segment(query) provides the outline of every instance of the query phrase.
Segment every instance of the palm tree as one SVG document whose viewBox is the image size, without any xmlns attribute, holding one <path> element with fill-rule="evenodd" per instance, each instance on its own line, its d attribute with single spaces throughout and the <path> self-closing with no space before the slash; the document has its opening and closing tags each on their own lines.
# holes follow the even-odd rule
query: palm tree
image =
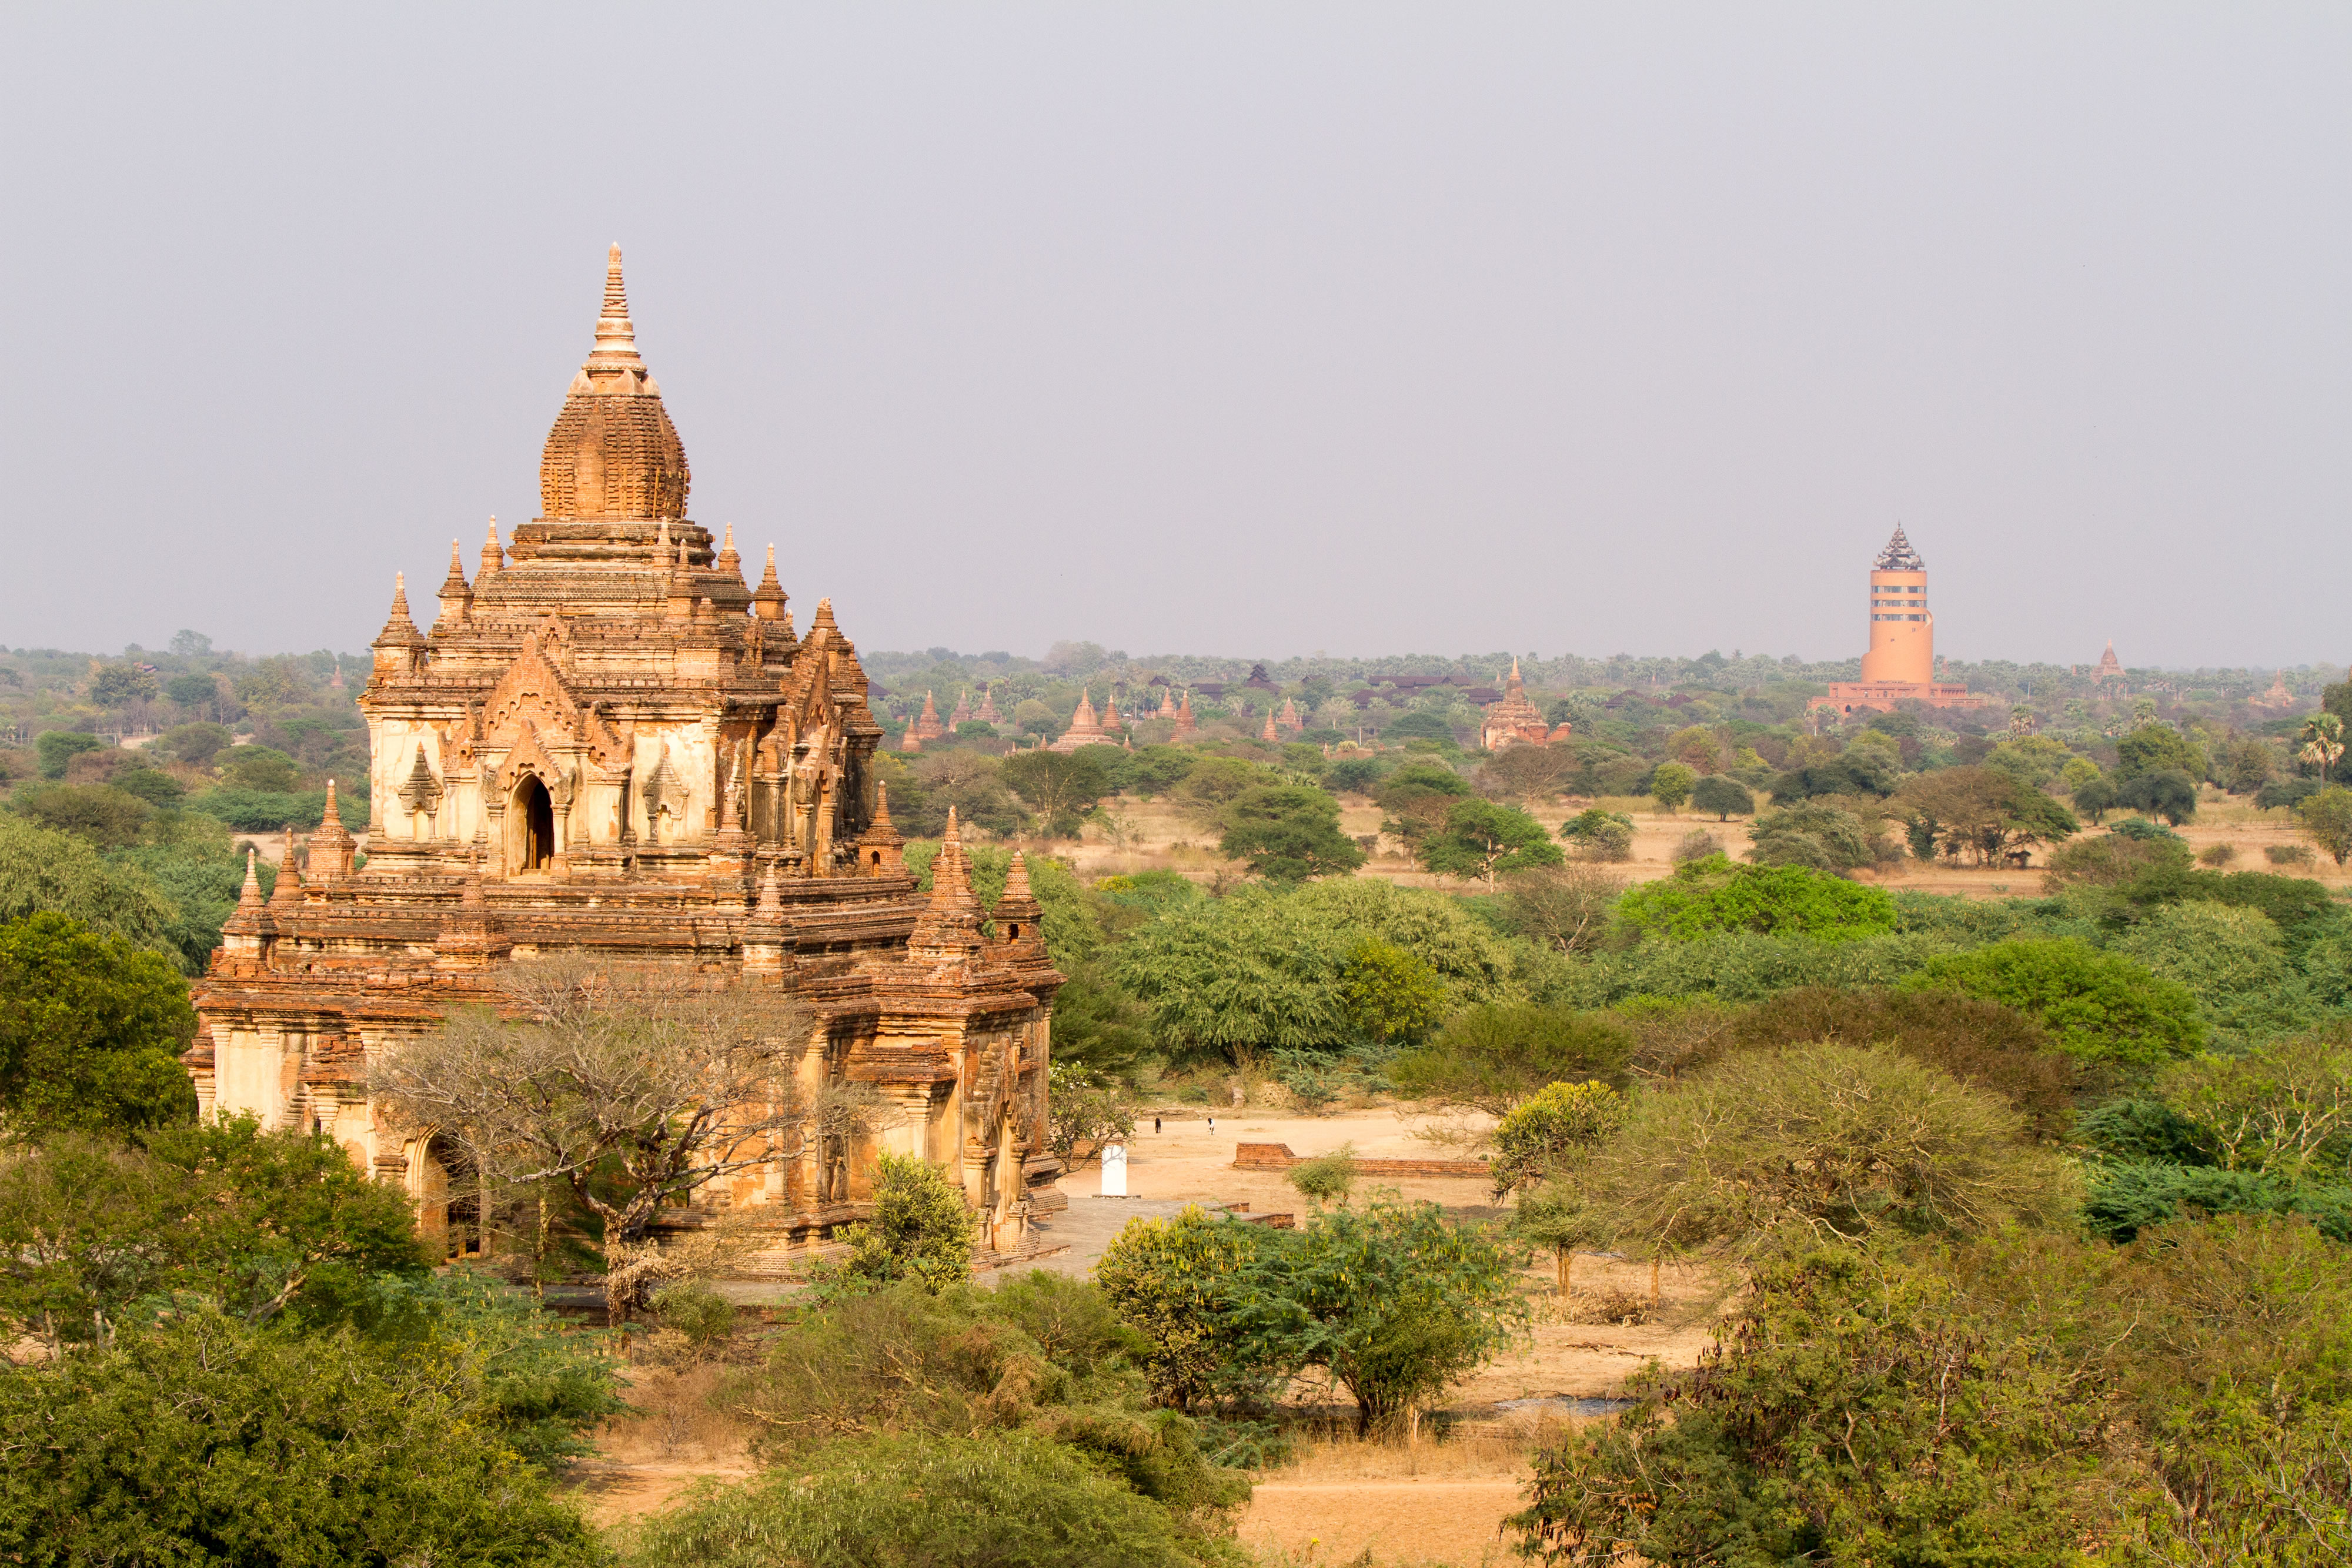
<svg viewBox="0 0 2352 1568">
<path fill-rule="evenodd" d="M 2343 718 L 2333 713 L 2322 713 L 2307 718 L 2300 735 L 2299 760 L 2320 766 L 2323 785 L 2328 782 L 2330 768 L 2346 751 Z"/>
</svg>

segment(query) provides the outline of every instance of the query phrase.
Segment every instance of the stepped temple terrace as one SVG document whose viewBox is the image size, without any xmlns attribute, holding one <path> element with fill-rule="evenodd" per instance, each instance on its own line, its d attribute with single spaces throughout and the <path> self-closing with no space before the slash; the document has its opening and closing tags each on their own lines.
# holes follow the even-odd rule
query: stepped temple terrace
<svg viewBox="0 0 2352 1568">
<path fill-rule="evenodd" d="M 496 1002 L 501 970 L 564 956 L 608 965 L 676 966 L 714 986 L 787 993 L 809 1019 L 793 1089 L 812 1103 L 830 1086 L 868 1084 L 885 1107 L 873 1130 L 780 1141 L 763 1165 L 701 1192 L 699 1204 L 760 1211 L 780 1247 L 803 1246 L 870 1212 L 870 1176 L 882 1151 L 920 1155 L 949 1168 L 1001 1252 L 1019 1249 L 1031 1216 L 1063 1204 L 1043 1146 L 1050 1008 L 1061 979 L 1046 959 L 1026 871 L 1018 860 L 992 912 L 977 904 L 952 817 L 929 894 L 917 891 L 871 766 L 882 732 L 867 706 L 868 681 L 827 600 L 796 633 L 772 547 L 757 586 L 746 585 L 734 543 L 689 520 L 687 454 L 635 340 L 615 246 L 593 351 L 569 386 L 541 458 L 542 516 L 485 545 L 470 582 L 455 548 L 429 627 L 420 632 L 399 583 L 360 704 L 370 729 L 371 783 L 364 865 L 333 800 L 299 875 L 290 855 L 267 904 L 253 875 L 195 996 L 202 1030 L 187 1057 L 205 1109 L 327 1132 L 378 1178 L 406 1185 L 429 1235 L 464 1224 L 433 1129 L 398 1125 L 369 1095 L 370 1065 L 389 1047 L 438 1027 L 451 1007 Z"/>
<path fill-rule="evenodd" d="M 1984 706 L 1989 699 L 1969 692 L 1965 685 L 1938 682 L 1933 648 L 1934 619 L 1927 607 L 1926 566 L 1899 525 L 1870 572 L 1870 637 L 1857 682 L 1832 682 L 1828 695 L 1813 699 L 1811 707 L 1843 713 L 1894 710 L 1901 702 L 1911 701 L 1939 708 L 1971 708 Z"/>
</svg>

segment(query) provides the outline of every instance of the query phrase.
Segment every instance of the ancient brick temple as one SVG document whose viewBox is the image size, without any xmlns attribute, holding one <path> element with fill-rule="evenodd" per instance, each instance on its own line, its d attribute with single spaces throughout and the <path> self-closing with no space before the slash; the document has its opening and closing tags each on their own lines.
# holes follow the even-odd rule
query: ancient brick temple
<svg viewBox="0 0 2352 1568">
<path fill-rule="evenodd" d="M 1060 983 L 1038 936 L 1039 915 L 1020 862 L 992 913 L 976 904 L 952 818 L 929 894 L 918 893 L 870 765 L 882 731 L 867 708 L 868 680 L 826 601 L 796 635 L 771 549 L 761 582 L 747 587 L 733 545 L 687 518 L 688 468 L 681 443 L 635 341 L 614 246 L 593 351 L 570 386 L 541 456 L 542 517 L 487 545 L 471 583 L 454 553 L 431 627 L 420 632 L 399 585 L 360 702 L 372 736 L 365 865 L 331 803 L 299 877 L 290 856 L 267 904 L 253 877 L 195 997 L 203 1029 L 188 1058 L 205 1109 L 327 1131 L 378 1177 L 407 1186 L 430 1232 L 447 1224 L 447 1178 L 431 1130 L 396 1125 L 367 1095 L 368 1061 L 396 1041 L 436 1028 L 452 1005 L 489 1000 L 500 968 L 560 955 L 692 967 L 717 985 L 784 988 L 807 1002 L 813 1020 L 797 1069 L 803 1093 L 840 1081 L 872 1084 L 900 1114 L 851 1147 L 808 1136 L 699 1202 L 764 1209 L 787 1244 L 805 1243 L 865 1213 L 877 1152 L 919 1153 L 955 1173 L 999 1249 L 1016 1247 L 1031 1214 L 1061 1202 L 1043 1152 L 1050 1003 Z"/>
</svg>

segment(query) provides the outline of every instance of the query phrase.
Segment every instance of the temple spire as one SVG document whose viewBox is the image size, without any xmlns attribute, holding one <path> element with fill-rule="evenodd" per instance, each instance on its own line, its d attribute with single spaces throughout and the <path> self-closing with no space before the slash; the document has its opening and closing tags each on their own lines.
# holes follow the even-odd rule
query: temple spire
<svg viewBox="0 0 2352 1568">
<path fill-rule="evenodd" d="M 448 571 L 437 594 L 440 603 L 439 622 L 445 627 L 463 623 L 471 604 L 472 591 L 463 571 L 460 542 L 453 538 Z"/>
<path fill-rule="evenodd" d="M 420 644 L 424 640 L 415 626 L 404 591 L 404 573 L 396 573 L 394 594 L 384 627 L 375 644 Z"/>
<path fill-rule="evenodd" d="M 504 569 L 504 553 L 499 540 L 495 515 L 489 518 L 487 538 L 482 549 L 477 581 L 482 581 Z"/>
<path fill-rule="evenodd" d="M 610 247 L 603 308 L 595 329 L 595 347 L 587 362 L 589 370 L 632 370 L 643 374 L 645 367 L 635 347 L 626 300 L 620 246 L 615 242 Z"/>
</svg>

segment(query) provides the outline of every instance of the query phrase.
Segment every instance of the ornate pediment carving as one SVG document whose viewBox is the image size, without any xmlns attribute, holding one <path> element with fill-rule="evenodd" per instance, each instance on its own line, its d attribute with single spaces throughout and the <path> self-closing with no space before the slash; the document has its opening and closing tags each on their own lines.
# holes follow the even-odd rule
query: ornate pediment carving
<svg viewBox="0 0 2352 1568">
<path fill-rule="evenodd" d="M 413 768 L 396 792 L 404 808 L 411 812 L 431 812 L 436 810 L 444 791 L 428 761 L 424 742 L 417 743 Z"/>
<path fill-rule="evenodd" d="M 478 745 L 512 747 L 525 729 L 541 731 L 543 745 L 583 749 L 600 773 L 613 777 L 627 767 L 627 747 L 595 706 L 583 703 L 571 688 L 562 670 L 570 656 L 570 635 L 561 623 L 552 621 L 527 635 L 521 651 L 493 686 L 473 727 Z"/>
</svg>

